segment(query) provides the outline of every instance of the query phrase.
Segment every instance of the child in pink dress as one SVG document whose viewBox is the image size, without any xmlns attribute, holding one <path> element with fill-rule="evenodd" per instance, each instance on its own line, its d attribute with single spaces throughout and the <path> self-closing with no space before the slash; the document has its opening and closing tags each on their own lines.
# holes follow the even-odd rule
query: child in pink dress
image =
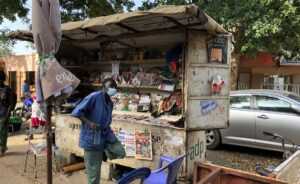
<svg viewBox="0 0 300 184">
<path fill-rule="evenodd" d="M 37 101 L 35 95 L 33 98 L 32 110 L 31 119 L 31 127 L 35 129 L 37 129 L 37 128 L 45 126 L 46 122 L 44 114 L 41 109 L 40 105 Z"/>
</svg>

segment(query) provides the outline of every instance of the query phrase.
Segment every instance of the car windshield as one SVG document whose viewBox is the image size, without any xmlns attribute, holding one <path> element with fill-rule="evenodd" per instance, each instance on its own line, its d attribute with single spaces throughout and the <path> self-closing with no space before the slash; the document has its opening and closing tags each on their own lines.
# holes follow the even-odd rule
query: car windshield
<svg viewBox="0 0 300 184">
<path fill-rule="evenodd" d="M 300 96 L 299 96 L 292 94 L 288 94 L 287 96 L 297 102 L 300 103 Z"/>
</svg>

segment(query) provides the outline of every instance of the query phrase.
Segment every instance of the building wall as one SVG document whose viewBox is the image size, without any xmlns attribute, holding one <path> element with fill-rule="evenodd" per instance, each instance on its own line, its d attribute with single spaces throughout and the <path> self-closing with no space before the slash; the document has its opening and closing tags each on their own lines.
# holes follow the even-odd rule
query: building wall
<svg viewBox="0 0 300 184">
<path fill-rule="evenodd" d="M 6 71 L 17 71 L 22 72 L 31 71 L 35 71 L 36 66 L 36 62 L 37 56 L 36 54 L 31 54 L 33 55 L 25 55 L 9 56 L 1 58 L 3 61 L 4 59 Z"/>
<path fill-rule="evenodd" d="M 260 89 L 262 86 L 264 82 L 264 75 L 262 74 L 254 74 L 256 75 L 252 75 L 251 86 L 252 89 Z"/>
<path fill-rule="evenodd" d="M 249 84 L 248 88 L 253 89 L 261 88 L 264 82 L 264 77 L 266 77 L 274 75 L 284 76 L 288 76 L 293 78 L 292 83 L 295 84 L 300 84 L 300 66 L 279 66 L 277 62 L 273 60 L 273 58 L 271 54 L 262 52 L 258 53 L 256 57 L 250 57 L 242 56 L 240 57 L 239 74 L 238 84 L 240 89 Z M 249 81 L 247 77 L 246 79 L 244 73 L 249 73 L 250 77 Z M 290 81 L 285 81 L 288 82 Z"/>
<path fill-rule="evenodd" d="M 251 85 L 250 86 L 251 80 L 251 74 L 249 73 L 239 73 L 238 79 L 239 77 L 238 84 L 238 88 L 241 89 L 248 89 Z"/>
<path fill-rule="evenodd" d="M 8 78 L 7 84 L 12 85 L 12 82 L 11 75 L 14 71 L 16 74 L 16 79 L 14 79 L 16 84 L 15 87 L 15 92 L 16 92 L 19 100 L 22 95 L 23 97 L 22 90 L 22 86 L 26 77 L 26 73 L 29 72 L 35 72 L 36 70 L 36 61 L 38 58 L 37 54 L 32 54 L 28 55 L 13 55 L 0 58 L 0 62 L 6 63 L 5 64 L 5 70 L 7 74 Z"/>
<path fill-rule="evenodd" d="M 293 75 L 293 79 L 292 79 L 294 84 L 300 84 L 300 75 Z"/>
</svg>

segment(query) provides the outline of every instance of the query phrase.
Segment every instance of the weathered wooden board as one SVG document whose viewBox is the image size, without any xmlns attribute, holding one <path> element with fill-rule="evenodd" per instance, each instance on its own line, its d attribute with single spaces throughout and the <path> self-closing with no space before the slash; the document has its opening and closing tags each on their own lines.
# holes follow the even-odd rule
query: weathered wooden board
<svg viewBox="0 0 300 184">
<path fill-rule="evenodd" d="M 208 35 L 200 32 L 201 31 L 189 31 L 188 38 L 188 48 L 187 52 L 188 60 L 189 64 L 204 64 L 208 63 L 207 50 L 207 45 L 206 40 L 208 39 Z"/>
<path fill-rule="evenodd" d="M 188 75 L 189 81 L 188 79 L 189 95 L 191 97 L 208 96 L 212 96 L 211 87 L 212 81 L 215 77 L 219 76 L 224 80 L 224 84 L 220 92 L 217 96 L 227 96 L 229 95 L 230 87 L 230 82 L 229 78 L 230 72 L 228 66 L 220 67 L 219 66 L 215 67 L 209 67 L 203 66 L 201 67 L 192 65 L 192 67 L 189 67 L 188 72 L 187 71 Z"/>
<path fill-rule="evenodd" d="M 286 182 L 270 177 L 261 176 L 256 174 L 251 173 L 235 169 L 229 168 L 207 163 L 196 162 L 195 165 L 193 177 L 194 177 L 193 182 L 193 184 L 287 184 Z"/>
<path fill-rule="evenodd" d="M 65 153 L 72 153 L 78 156 L 83 156 L 84 152 L 83 151 L 79 146 L 79 138 L 81 122 L 80 120 L 71 116 L 67 115 L 57 115 L 56 118 L 56 128 L 55 132 L 56 144 L 61 151 Z"/>
<path fill-rule="evenodd" d="M 135 168 L 142 167 L 149 167 L 155 169 L 158 165 L 159 159 L 161 155 L 166 155 L 175 157 L 180 155 L 185 154 L 186 150 L 185 149 L 185 131 L 171 128 L 162 127 L 155 125 L 148 125 L 144 124 L 134 123 L 123 121 L 113 121 L 112 128 L 121 128 L 126 131 L 143 130 L 147 130 L 151 132 L 152 136 L 152 140 L 153 160 L 140 160 L 133 157 L 126 157 L 126 159 L 116 160 L 112 162 Z"/>
<path fill-rule="evenodd" d="M 187 123 L 188 121 L 187 128 L 190 129 L 205 129 L 224 128 L 228 127 L 229 107 L 229 101 L 228 97 L 224 98 L 216 98 L 204 99 L 190 98 L 189 101 L 188 107 L 189 114 L 187 117 Z"/>
<path fill-rule="evenodd" d="M 145 130 L 151 131 L 152 136 L 152 140 L 153 160 L 143 160 L 137 159 L 133 157 L 127 157 L 124 159 L 115 160 L 110 162 L 134 168 L 144 167 L 148 167 L 154 170 L 158 165 L 160 156 L 164 155 L 176 157 L 185 154 L 190 153 L 192 154 L 187 156 L 188 160 L 183 162 L 183 166 L 180 173 L 181 176 L 185 176 L 187 175 L 186 171 L 189 170 L 189 177 L 192 173 L 191 167 L 192 168 L 194 160 L 204 159 L 205 144 L 205 137 L 204 132 L 192 132 L 189 138 L 188 143 L 186 137 L 186 131 L 183 129 L 159 126 L 158 124 L 133 123 L 128 121 L 113 121 L 112 126 L 113 129 L 122 129 L 126 131 Z M 68 115 L 58 115 L 56 119 L 56 143 L 60 150 L 64 152 L 76 154 L 74 155 L 83 157 L 83 150 L 79 146 L 79 139 L 80 127 L 81 123 L 79 119 L 72 117 Z M 188 166 L 191 169 L 187 169 Z"/>
<path fill-rule="evenodd" d="M 289 158 L 281 164 L 275 168 L 274 173 L 278 179 L 285 181 L 290 184 L 300 184 L 300 151 L 297 151 Z"/>
<path fill-rule="evenodd" d="M 194 162 L 199 161 L 203 161 L 205 160 L 206 144 L 206 140 L 205 131 L 191 131 L 187 133 L 187 151 L 188 155 L 187 156 L 186 162 L 187 168 L 186 166 L 188 176 L 190 179 L 193 173 L 194 166 Z"/>
<path fill-rule="evenodd" d="M 185 86 L 184 91 L 185 95 L 186 117 L 186 128 L 189 130 L 193 129 L 200 130 L 211 129 L 228 128 L 229 103 L 230 81 L 230 63 L 221 64 L 223 63 L 209 63 L 208 58 L 207 41 L 213 38 L 198 31 L 188 31 L 188 44 L 185 68 Z M 224 81 L 220 91 L 216 93 L 212 93 L 212 81 Z M 230 37 L 228 37 L 227 47 L 229 52 L 231 50 Z M 226 53 L 227 61 L 230 61 L 230 52 Z"/>
</svg>

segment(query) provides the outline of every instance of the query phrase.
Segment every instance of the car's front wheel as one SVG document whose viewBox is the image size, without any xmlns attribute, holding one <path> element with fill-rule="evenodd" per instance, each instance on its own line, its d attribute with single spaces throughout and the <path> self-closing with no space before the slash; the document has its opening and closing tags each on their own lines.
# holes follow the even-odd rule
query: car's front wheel
<svg viewBox="0 0 300 184">
<path fill-rule="evenodd" d="M 217 130 L 207 130 L 206 133 L 206 144 L 208 149 L 215 149 L 219 147 L 221 143 L 221 136 L 219 131 Z"/>
</svg>

